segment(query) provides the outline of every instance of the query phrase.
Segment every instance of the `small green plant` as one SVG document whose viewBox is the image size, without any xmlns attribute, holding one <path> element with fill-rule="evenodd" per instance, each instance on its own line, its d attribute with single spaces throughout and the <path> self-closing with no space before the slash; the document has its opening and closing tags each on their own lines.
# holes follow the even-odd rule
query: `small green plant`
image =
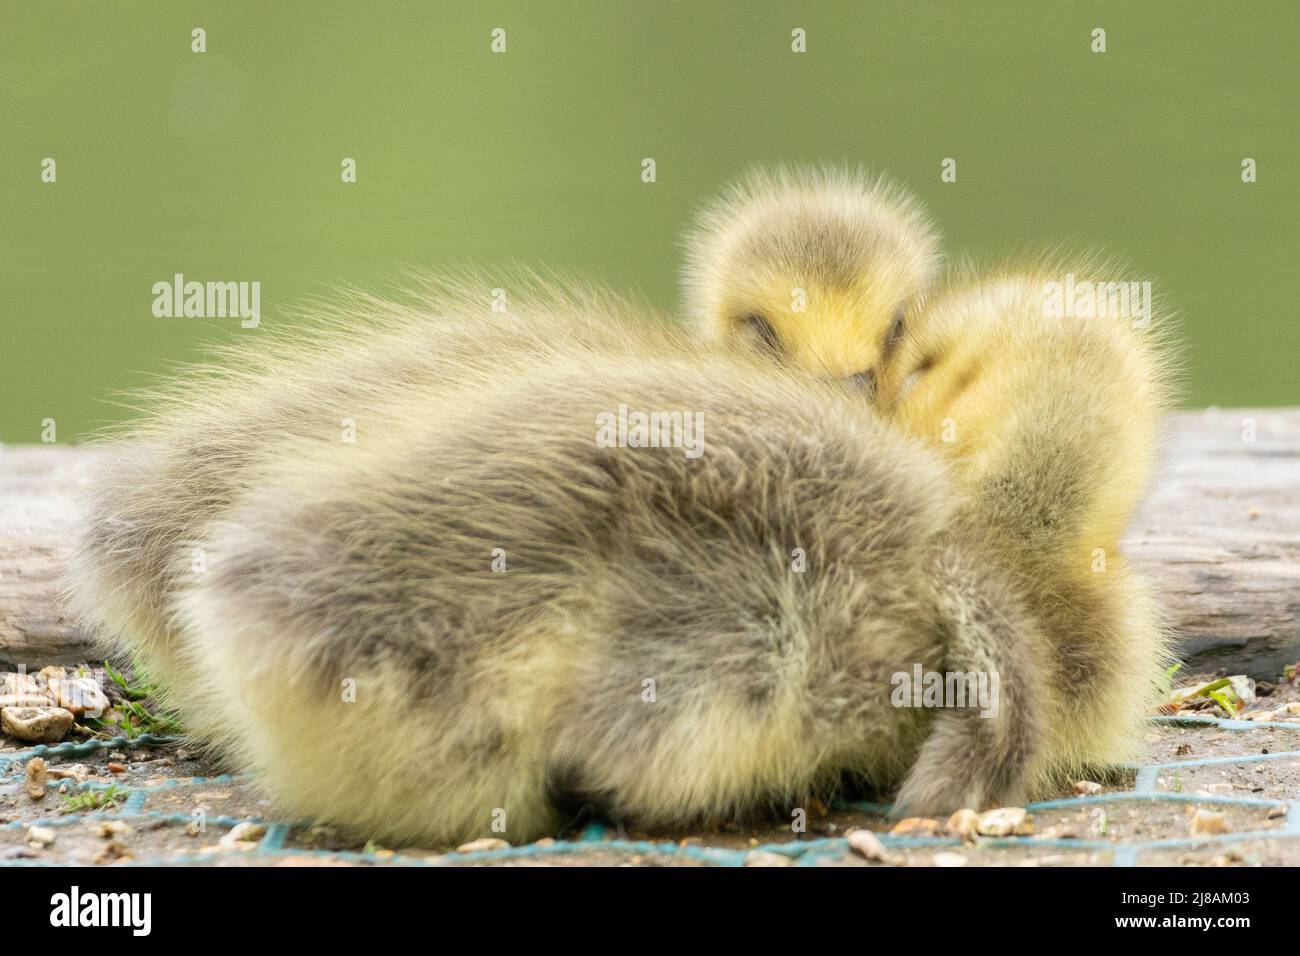
<svg viewBox="0 0 1300 956">
<path fill-rule="evenodd" d="M 129 680 L 106 660 L 104 666 L 105 672 L 118 689 L 122 699 L 113 708 L 118 716 L 111 716 L 111 712 L 99 718 L 88 718 L 84 726 L 96 737 L 107 738 L 122 736 L 132 739 L 144 734 L 171 735 L 183 733 L 185 729 L 174 715 L 164 712 L 157 712 L 145 704 L 155 693 L 155 686 L 142 682 Z"/>
<path fill-rule="evenodd" d="M 1105 837 L 1108 834 L 1109 824 L 1108 816 L 1104 808 L 1097 808 L 1094 812 L 1094 825 L 1098 834 Z"/>
<path fill-rule="evenodd" d="M 121 673 L 116 670 L 108 661 L 104 661 L 105 672 L 121 692 L 122 696 L 130 700 L 141 700 L 152 694 L 154 687 L 140 682 L 132 683 Z"/>
<path fill-rule="evenodd" d="M 1242 709 L 1243 701 L 1234 688 L 1232 678 L 1226 677 L 1205 684 L 1176 691 L 1170 695 L 1170 699 L 1178 703 L 1198 697 L 1206 697 L 1218 704 L 1229 717 L 1234 717 Z"/>
<path fill-rule="evenodd" d="M 1182 666 L 1182 662 L 1176 662 L 1164 671 L 1162 679 L 1158 681 L 1162 696 L 1168 698 L 1172 696 L 1174 678 Z"/>
<path fill-rule="evenodd" d="M 127 792 L 115 784 L 102 789 L 85 789 L 73 795 L 64 795 L 63 800 L 63 808 L 65 812 L 82 812 L 115 808 L 119 802 L 126 799 Z"/>
</svg>

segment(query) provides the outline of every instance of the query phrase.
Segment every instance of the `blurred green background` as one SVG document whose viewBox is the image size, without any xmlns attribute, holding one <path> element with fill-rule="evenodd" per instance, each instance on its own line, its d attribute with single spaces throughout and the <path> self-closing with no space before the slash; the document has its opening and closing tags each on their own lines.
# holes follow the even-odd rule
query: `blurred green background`
<svg viewBox="0 0 1300 956">
<path fill-rule="evenodd" d="M 343 283 L 382 287 L 404 265 L 537 263 L 589 273 L 675 308 L 679 233 L 699 202 L 753 161 L 848 159 L 893 173 L 930 204 L 952 251 L 992 256 L 1056 240 L 1107 247 L 1134 262 L 1183 314 L 1191 406 L 1300 404 L 1296 367 L 1300 354 L 1296 75 L 1300 4 L 1278 2 L 1015 2 L 680 2 L 349 3 L 169 2 L 5 3 L 0 15 L 0 441 L 38 442 L 43 418 L 57 419 L 59 440 L 74 439 L 127 414 L 109 400 L 185 360 L 201 359 L 203 343 L 249 334 L 235 319 L 153 318 L 151 285 L 180 271 L 193 280 L 260 280 L 263 323 L 276 323 L 284 307 Z M 357 158 L 358 183 L 340 182 L 341 158 Z M 940 183 L 940 160 L 958 159 L 958 182 Z M 489 51 L 491 28 L 507 29 L 507 53 Z M 1258 183 L 1242 184 L 1242 157 L 1258 160 Z M 641 158 L 657 160 L 658 182 L 641 182 Z M 1107 29 L 1107 53 L 1090 51 L 1092 28 Z M 190 52 L 193 27 L 207 30 L 207 53 Z M 57 183 L 40 182 L 43 158 L 57 159 Z M 807 30 L 807 53 L 790 52 L 793 28 Z"/>
</svg>

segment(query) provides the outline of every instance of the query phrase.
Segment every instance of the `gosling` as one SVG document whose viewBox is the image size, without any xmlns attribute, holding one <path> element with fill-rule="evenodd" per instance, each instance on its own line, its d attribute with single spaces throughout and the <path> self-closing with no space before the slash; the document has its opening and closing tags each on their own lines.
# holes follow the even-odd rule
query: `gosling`
<svg viewBox="0 0 1300 956">
<path fill-rule="evenodd" d="M 870 392 L 880 365 L 889 357 L 905 330 L 906 316 L 919 308 L 941 262 L 938 235 L 917 198 L 887 180 L 847 168 L 780 168 L 755 171 L 731 186 L 701 211 L 686 241 L 683 283 L 685 314 L 707 339 L 745 341 L 786 363 Z"/>
<path fill-rule="evenodd" d="M 413 309 L 364 301 L 305 352 L 300 344 L 239 362 L 165 402 L 92 489 L 89 524 L 69 580 L 77 609 L 104 634 L 149 662 L 194 734 L 254 774 L 285 809 L 395 843 L 446 844 L 489 834 L 520 843 L 559 830 L 576 804 L 646 828 L 680 828 L 702 819 L 791 810 L 812 794 L 829 800 L 844 779 L 898 792 L 900 812 L 922 814 L 1019 802 L 1040 758 L 1041 690 L 1053 650 L 977 527 L 966 533 L 941 458 L 886 426 L 867 404 L 838 388 L 737 351 L 708 349 L 643 322 L 609 302 L 527 306 L 508 319 L 441 303 Z M 598 440 L 600 422 L 621 408 L 703 416 L 705 454 L 693 459 L 676 447 L 622 447 Z M 919 665 L 926 673 L 996 672 L 999 682 L 995 709 L 894 707 L 897 679 Z M 340 418 L 356 419 L 356 442 L 340 440 Z"/>
<path fill-rule="evenodd" d="M 1139 282 L 1128 312 L 1119 315 L 1119 289 L 1105 284 L 1124 272 L 1112 262 L 1082 261 L 1017 263 L 981 276 L 968 271 L 930 303 L 902 341 L 881 382 L 880 403 L 897 426 L 945 454 L 970 512 L 994 533 L 1003 564 L 1018 571 L 1033 612 L 1051 636 L 1058 656 L 1044 699 L 1049 768 L 1064 778 L 1135 758 L 1142 725 L 1170 656 L 1166 628 L 1146 580 L 1126 564 L 1119 543 L 1148 487 L 1161 442 L 1161 424 L 1175 393 L 1176 357 L 1169 340 L 1174 319 Z M 1103 292 L 1074 309 L 1064 290 L 1085 287 Z"/>
</svg>

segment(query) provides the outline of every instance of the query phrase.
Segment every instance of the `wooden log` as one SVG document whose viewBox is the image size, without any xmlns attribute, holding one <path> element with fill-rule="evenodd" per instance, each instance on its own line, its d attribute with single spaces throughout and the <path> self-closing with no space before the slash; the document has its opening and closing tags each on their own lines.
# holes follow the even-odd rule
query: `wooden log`
<svg viewBox="0 0 1300 956">
<path fill-rule="evenodd" d="M 76 518 L 76 493 L 89 479 L 96 455 L 88 450 L 66 445 L 0 446 L 0 662 L 7 670 L 20 663 L 33 670 L 48 664 L 73 664 L 87 661 L 97 653 L 89 636 L 78 630 L 64 612 L 60 592 L 60 578 L 73 541 Z"/>
<path fill-rule="evenodd" d="M 1285 665 L 1300 661 L 1300 408 L 1215 410 L 1179 413 L 1173 417 L 1163 467 L 1124 544 L 1135 565 L 1150 575 L 1178 636 L 1180 652 L 1190 673 L 1223 670 L 1276 681 Z"/>
<path fill-rule="evenodd" d="M 1133 563 L 1151 576 L 1167 609 L 1189 672 L 1224 670 L 1275 681 L 1285 665 L 1300 660 L 1300 412 L 1299 408 L 1186 411 L 1172 416 L 1163 467 L 1124 544 Z M 69 445 L 0 448 L 0 664 L 36 666 L 87 661 L 97 654 L 91 642 L 63 612 L 57 584 L 74 533 L 76 492 L 93 473 L 96 452 Z"/>
</svg>

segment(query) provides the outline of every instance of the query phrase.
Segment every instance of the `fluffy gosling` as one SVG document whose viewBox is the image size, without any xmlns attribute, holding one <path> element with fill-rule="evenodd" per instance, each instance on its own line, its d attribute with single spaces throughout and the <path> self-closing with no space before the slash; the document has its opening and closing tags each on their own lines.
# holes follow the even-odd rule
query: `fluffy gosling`
<svg viewBox="0 0 1300 956">
<path fill-rule="evenodd" d="M 1149 485 L 1160 445 L 1162 420 L 1172 404 L 1177 364 L 1169 342 L 1173 318 L 1137 284 L 1129 314 L 1114 315 L 1104 296 L 1082 311 L 1060 298 L 1066 286 L 1100 288 L 1123 273 L 1114 264 L 1087 262 L 1018 264 L 979 277 L 970 272 L 931 302 L 905 338 L 881 386 L 880 402 L 897 425 L 947 455 L 970 512 L 986 523 L 1000 543 L 1001 560 L 1029 584 L 1024 593 L 1057 648 L 1045 724 L 1052 771 L 1062 777 L 1136 757 L 1143 717 L 1152 703 L 1170 652 L 1161 614 L 1144 578 L 1126 564 L 1119 543 Z"/>
<path fill-rule="evenodd" d="M 770 171 L 755 171 L 734 184 L 703 209 L 687 239 L 683 279 L 686 316 L 709 338 L 748 341 L 795 366 L 870 391 L 880 367 L 904 332 L 907 315 L 918 309 L 940 262 L 938 235 L 918 201 L 901 188 L 853 169 L 780 167 Z"/>
<path fill-rule="evenodd" d="M 386 841 L 442 844 L 489 835 L 524 841 L 561 829 L 574 805 L 594 806 L 620 821 L 658 828 L 797 806 L 811 793 L 829 798 L 845 777 L 900 791 L 900 810 L 922 814 L 1020 801 L 1039 752 L 1040 679 L 1052 650 L 977 530 L 965 535 L 940 457 L 890 430 L 859 396 L 744 354 L 717 353 L 651 327 L 613 303 L 551 299 L 505 318 L 432 301 L 413 309 L 364 300 L 310 346 L 246 347 L 223 372 L 175 389 L 98 479 L 70 581 L 76 608 L 106 636 L 149 660 L 194 733 L 255 774 L 289 813 L 310 815 Z M 703 415 L 705 454 L 691 459 L 680 448 L 610 447 L 596 441 L 599 417 L 620 407 Z M 894 675 L 926 672 L 997 672 L 996 714 L 980 718 L 976 705 L 936 710 L 893 706 Z M 340 440 L 341 419 L 356 422 L 356 443 Z"/>
</svg>

